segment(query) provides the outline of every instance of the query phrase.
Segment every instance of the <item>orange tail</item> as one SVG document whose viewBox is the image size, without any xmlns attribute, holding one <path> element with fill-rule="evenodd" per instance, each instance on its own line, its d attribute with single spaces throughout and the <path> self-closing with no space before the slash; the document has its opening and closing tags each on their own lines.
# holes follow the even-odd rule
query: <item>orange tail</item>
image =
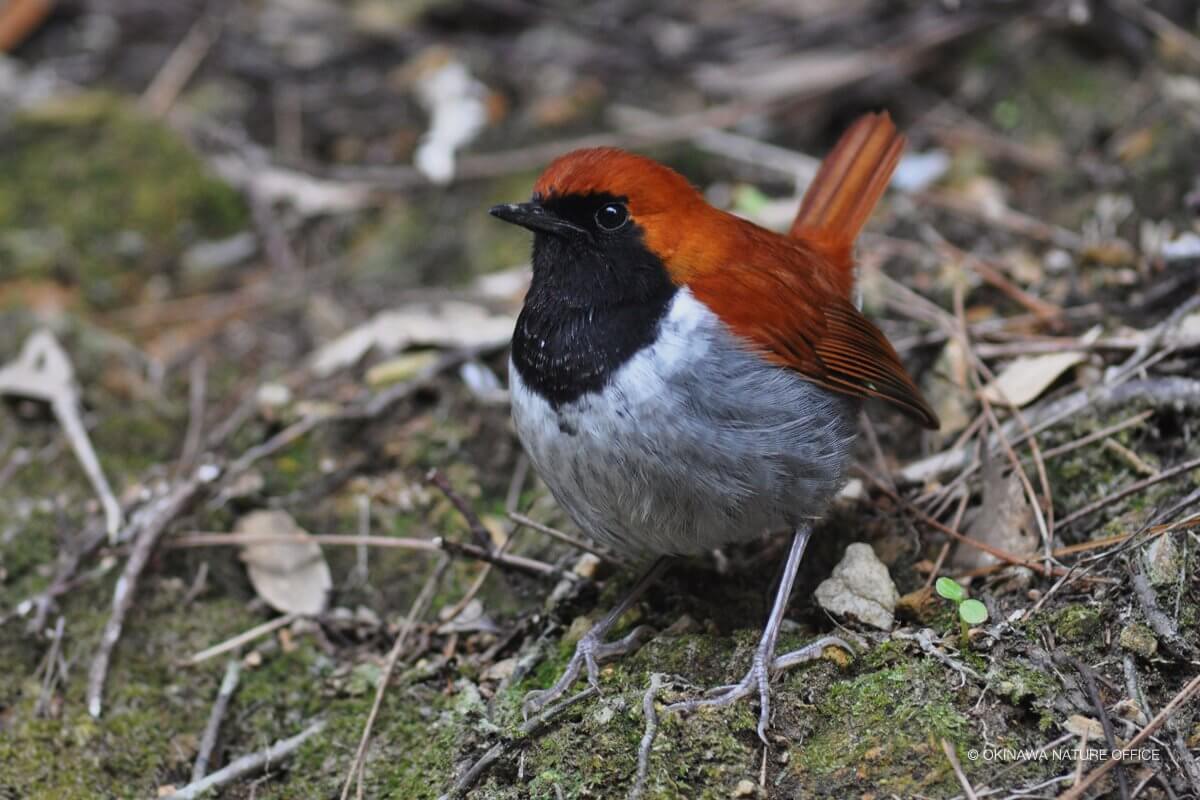
<svg viewBox="0 0 1200 800">
<path fill-rule="evenodd" d="M 806 193 L 789 233 L 792 238 L 801 238 L 827 255 L 839 266 L 845 266 L 848 278 L 852 266 L 851 247 L 884 191 L 899 160 L 905 141 L 886 112 L 863 115 L 847 130 L 824 161 Z"/>
</svg>

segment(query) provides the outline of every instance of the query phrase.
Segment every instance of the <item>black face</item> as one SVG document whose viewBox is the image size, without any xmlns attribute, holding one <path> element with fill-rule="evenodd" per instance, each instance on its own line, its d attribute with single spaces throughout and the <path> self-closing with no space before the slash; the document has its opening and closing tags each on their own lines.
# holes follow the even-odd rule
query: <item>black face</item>
<svg viewBox="0 0 1200 800">
<path fill-rule="evenodd" d="M 556 407 L 603 388 L 610 376 L 639 350 L 650 344 L 676 290 L 661 260 L 646 246 L 642 230 L 630 215 L 625 199 L 607 193 L 558 197 L 493 208 L 491 214 L 534 231 L 532 283 L 514 333 L 512 359 L 524 382 Z"/>
</svg>

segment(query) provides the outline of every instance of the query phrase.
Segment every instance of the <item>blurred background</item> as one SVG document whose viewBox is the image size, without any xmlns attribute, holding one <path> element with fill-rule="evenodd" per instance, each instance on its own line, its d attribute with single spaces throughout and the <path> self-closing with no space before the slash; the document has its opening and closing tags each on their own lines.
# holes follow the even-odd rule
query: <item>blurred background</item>
<svg viewBox="0 0 1200 800">
<path fill-rule="evenodd" d="M 945 757 L 986 741 L 1038 747 L 1112 713 L 1126 741 L 1179 692 L 1194 661 L 1200 597 L 1181 524 L 1196 512 L 1197 421 L 1200 326 L 1200 11 L 1192 0 L 793 0 L 539 3 L 511 0 L 0 0 L 0 589 L 0 797 L 165 797 L 274 742 L 302 734 L 292 750 L 217 783 L 227 797 L 398 797 L 650 797 L 959 796 L 979 786 L 1053 794 L 1067 787 L 1075 765 L 954 763 Z M 769 600 L 775 545 L 677 568 L 632 619 L 669 632 L 605 675 L 608 692 L 549 736 L 516 745 L 521 695 L 553 679 L 583 617 L 608 607 L 628 575 L 582 541 L 529 470 L 507 420 L 506 346 L 528 279 L 528 235 L 486 215 L 493 203 L 523 200 L 548 160 L 576 147 L 610 143 L 653 155 L 686 174 L 715 205 L 784 230 L 820 157 L 861 112 L 886 108 L 909 138 L 908 151 L 859 251 L 865 309 L 887 332 L 944 422 L 930 435 L 884 409 L 871 409 L 858 476 L 801 576 L 791 635 L 806 637 L 842 618 L 809 598 L 850 541 L 870 541 L 903 595 L 895 626 L 957 634 L 957 622 L 929 593 L 935 574 L 954 574 L 986 600 L 993 624 L 962 676 L 904 636 L 863 629 L 871 654 L 849 666 L 823 662 L 781 690 L 777 744 L 767 760 L 746 707 L 664 727 L 645 776 L 635 779 L 647 675 L 664 670 L 701 686 L 733 678 Z M 1157 734 L 1162 761 L 1115 771 L 1095 788 L 1165 798 L 1200 791 L 1195 704 Z M 1064 582 L 1063 559 L 1153 532 L 1176 549 L 1104 550 L 1086 580 Z M 929 518 L 1043 566 L 1013 571 L 926 523 Z M 1053 659 L 1060 646 L 1101 674 L 1100 684 Z M 1158 585 L 1169 626 L 1133 586 Z M 1046 423 L 1013 454 L 995 443 Z M 476 775 L 467 772 L 498 741 L 501 755 Z M 1025 628 L 998 625 L 1020 610 Z"/>
</svg>

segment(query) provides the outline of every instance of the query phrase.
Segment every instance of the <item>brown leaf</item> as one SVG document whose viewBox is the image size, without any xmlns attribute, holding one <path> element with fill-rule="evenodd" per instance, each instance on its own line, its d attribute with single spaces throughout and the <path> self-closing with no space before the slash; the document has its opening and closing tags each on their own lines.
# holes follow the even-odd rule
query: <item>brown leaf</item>
<svg viewBox="0 0 1200 800">
<path fill-rule="evenodd" d="M 246 537 L 260 536 L 281 537 L 295 541 L 276 541 L 245 544 L 239 557 L 246 563 L 251 582 L 259 596 L 272 607 L 282 612 L 312 615 L 325 611 L 332 582 L 330 571 L 321 549 L 286 511 L 256 511 L 242 517 L 236 525 L 235 532 Z"/>
<path fill-rule="evenodd" d="M 1032 508 L 1019 478 L 1013 473 L 1006 474 L 1006 465 L 997 458 L 985 463 L 983 477 L 983 503 L 967 527 L 966 533 L 973 539 L 1017 555 L 1025 555 L 1034 553 L 1039 540 Z M 997 561 L 995 557 L 978 549 L 959 545 L 952 561 L 955 567 L 966 570 L 989 566 Z"/>
</svg>

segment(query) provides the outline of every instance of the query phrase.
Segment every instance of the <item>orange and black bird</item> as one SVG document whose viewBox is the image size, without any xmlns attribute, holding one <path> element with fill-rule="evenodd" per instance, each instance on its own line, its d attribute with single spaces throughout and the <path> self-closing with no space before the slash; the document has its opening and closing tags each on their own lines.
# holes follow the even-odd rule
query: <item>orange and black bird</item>
<svg viewBox="0 0 1200 800">
<path fill-rule="evenodd" d="M 786 528 L 795 532 L 771 613 L 749 671 L 740 683 L 675 707 L 682 710 L 730 703 L 756 692 L 761 700 L 759 735 L 764 737 L 770 718 L 768 681 L 771 671 L 817 656 L 837 638 L 824 636 L 797 652 L 776 658 L 775 642 L 812 524 L 844 483 L 856 435 L 856 418 L 864 397 L 880 398 L 930 429 L 939 423 L 885 336 L 853 303 L 855 240 L 884 191 L 901 155 L 905 140 L 885 113 L 863 116 L 846 132 L 819 169 L 786 236 L 712 207 L 683 176 L 653 160 L 614 148 L 579 149 L 552 162 L 536 182 L 530 201 L 491 208 L 492 215 L 533 231 L 532 282 L 514 330 L 509 373 L 515 429 L 537 471 L 570 517 L 595 540 L 628 557 L 655 562 L 629 595 L 582 639 L 567 669 L 555 686 L 530 698 L 526 709 L 537 710 L 566 691 L 585 667 L 593 685 L 598 681 L 597 661 L 626 652 L 634 641 L 604 642 L 616 620 L 659 575 L 666 556 L 701 553 Z"/>
</svg>

